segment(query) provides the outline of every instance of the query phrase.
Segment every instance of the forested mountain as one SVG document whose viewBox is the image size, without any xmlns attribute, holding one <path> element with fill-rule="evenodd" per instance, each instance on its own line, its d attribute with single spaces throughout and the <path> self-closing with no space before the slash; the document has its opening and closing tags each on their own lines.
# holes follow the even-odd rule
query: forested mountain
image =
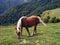
<svg viewBox="0 0 60 45">
<path fill-rule="evenodd" d="M 30 2 L 25 3 L 21 5 L 17 5 L 12 8 L 9 9 L 2 14 L 0 16 L 0 25 L 12 24 L 17 22 L 17 21 L 20 17 L 25 15 L 28 16 L 33 15 L 31 14 L 40 15 L 43 11 L 48 10 L 58 8 L 60 7 L 60 0 L 30 0 Z M 1 24 L 1 22 L 2 22 L 2 23 Z"/>
<path fill-rule="evenodd" d="M 2 13 L 3 12 L 9 8 L 14 7 L 12 6 L 20 5 L 26 2 L 29 2 L 31 0 L 0 0 L 0 13 Z"/>
</svg>

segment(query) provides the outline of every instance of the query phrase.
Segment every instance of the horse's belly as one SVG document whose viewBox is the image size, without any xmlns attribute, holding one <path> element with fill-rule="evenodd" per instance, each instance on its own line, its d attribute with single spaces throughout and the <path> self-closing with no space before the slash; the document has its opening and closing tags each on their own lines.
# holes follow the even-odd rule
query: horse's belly
<svg viewBox="0 0 60 45">
<path fill-rule="evenodd" d="M 30 23 L 25 23 L 21 26 L 26 27 L 32 27 L 34 25 Z"/>
<path fill-rule="evenodd" d="M 24 27 L 31 27 L 38 24 L 38 22 L 25 22 L 21 25 Z"/>
</svg>

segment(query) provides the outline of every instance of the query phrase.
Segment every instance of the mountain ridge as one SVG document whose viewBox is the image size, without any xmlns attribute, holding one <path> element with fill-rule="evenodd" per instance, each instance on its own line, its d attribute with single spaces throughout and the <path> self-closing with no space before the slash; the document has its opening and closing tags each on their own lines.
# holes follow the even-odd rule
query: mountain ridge
<svg viewBox="0 0 60 45">
<path fill-rule="evenodd" d="M 16 23 L 18 19 L 22 16 L 26 16 L 35 15 L 39 15 L 39 17 L 41 13 L 47 10 L 55 9 L 56 8 L 60 8 L 60 1 L 58 0 L 52 0 L 54 1 L 50 0 L 37 0 L 33 1 L 30 2 L 26 3 L 25 3 L 21 5 L 13 6 L 15 7 L 11 8 L 2 14 L 0 16 L 1 22 L 0 20 L 0 25 L 5 24 L 12 24 Z M 5 18 L 5 19 L 4 20 L 4 18 Z M 2 21 L 3 20 L 5 21 Z M 1 23 L 2 22 L 4 23 Z"/>
<path fill-rule="evenodd" d="M 30 0 L 25 0 L 27 1 L 23 0 L 17 0 L 19 1 L 15 0 L 0 0 L 0 13 L 2 13 L 6 10 L 14 6 L 24 4 L 22 3 L 30 2 Z"/>
</svg>

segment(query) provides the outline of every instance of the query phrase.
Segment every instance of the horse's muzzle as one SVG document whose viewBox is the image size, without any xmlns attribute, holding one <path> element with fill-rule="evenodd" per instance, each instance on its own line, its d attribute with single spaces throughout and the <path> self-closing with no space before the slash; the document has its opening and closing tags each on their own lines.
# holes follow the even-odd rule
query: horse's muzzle
<svg viewBox="0 0 60 45">
<path fill-rule="evenodd" d="M 17 33 L 18 38 L 19 40 L 21 35 L 20 32 Z"/>
</svg>

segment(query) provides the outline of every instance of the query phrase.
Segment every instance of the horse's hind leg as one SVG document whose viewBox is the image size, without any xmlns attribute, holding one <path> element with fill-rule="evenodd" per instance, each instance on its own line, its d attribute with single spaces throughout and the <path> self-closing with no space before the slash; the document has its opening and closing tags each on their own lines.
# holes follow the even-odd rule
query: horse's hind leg
<svg viewBox="0 0 60 45">
<path fill-rule="evenodd" d="M 30 33 L 27 27 L 26 29 L 30 37 Z"/>
<path fill-rule="evenodd" d="M 37 33 L 36 29 L 36 25 L 35 24 L 33 34 L 31 35 L 35 35 Z"/>
</svg>

